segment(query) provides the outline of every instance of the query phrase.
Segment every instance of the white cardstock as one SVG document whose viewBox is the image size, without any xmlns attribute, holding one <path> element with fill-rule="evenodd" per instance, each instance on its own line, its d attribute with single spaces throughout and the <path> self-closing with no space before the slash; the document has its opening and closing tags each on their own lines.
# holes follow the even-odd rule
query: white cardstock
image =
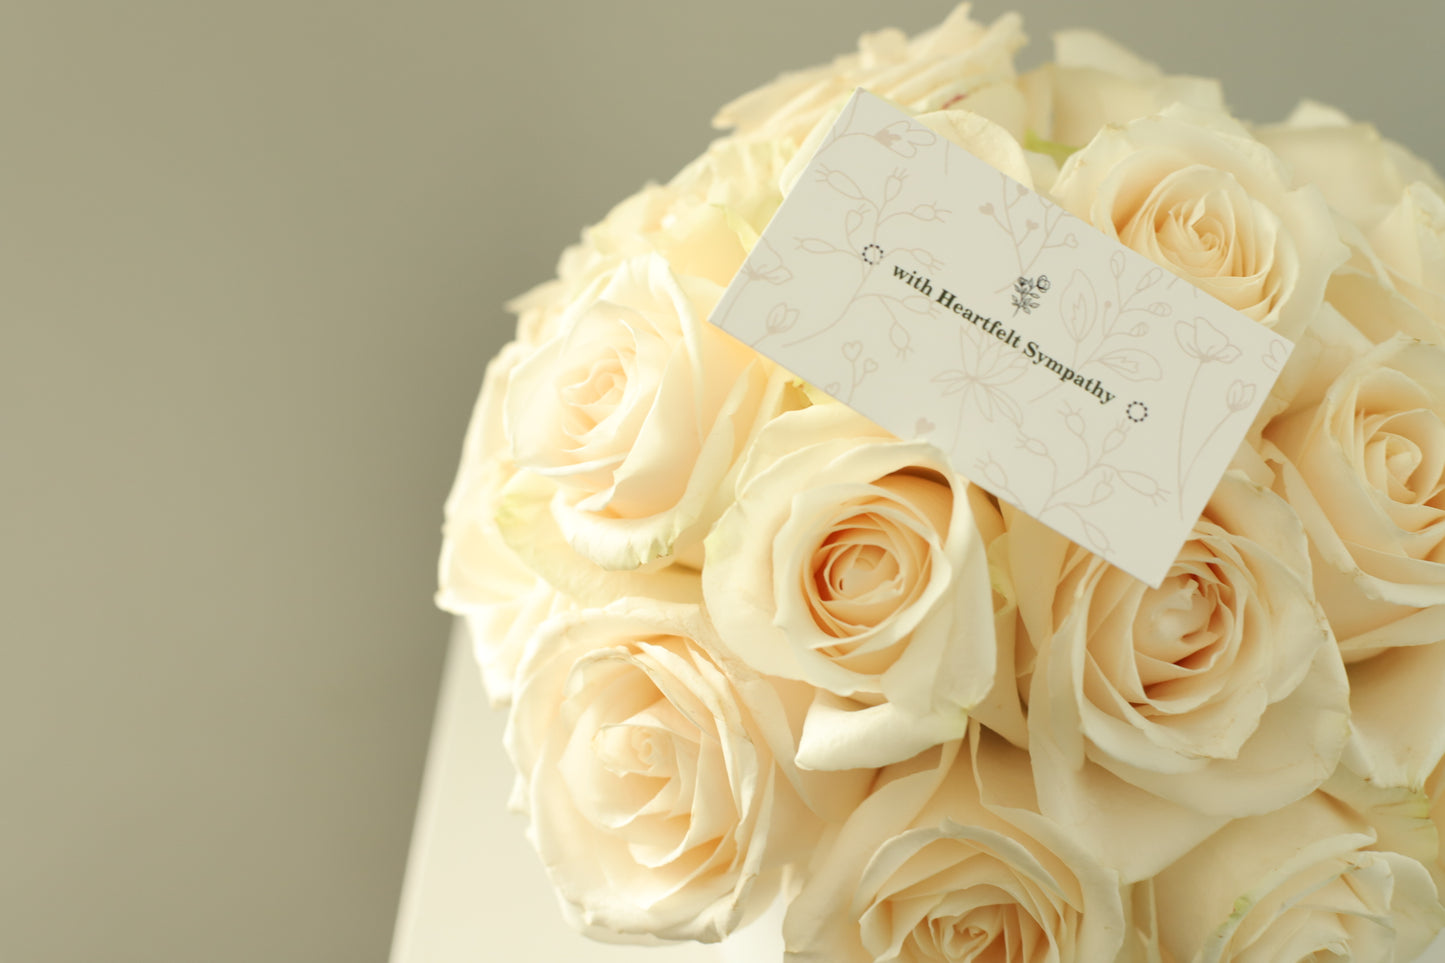
<svg viewBox="0 0 1445 963">
<path fill-rule="evenodd" d="M 1290 343 L 1080 220 L 884 101 L 860 89 L 854 94 L 731 283 L 709 320 L 901 438 L 925 438 L 944 450 L 958 473 L 1156 588 L 1167 573 L 1292 349 Z"/>
</svg>

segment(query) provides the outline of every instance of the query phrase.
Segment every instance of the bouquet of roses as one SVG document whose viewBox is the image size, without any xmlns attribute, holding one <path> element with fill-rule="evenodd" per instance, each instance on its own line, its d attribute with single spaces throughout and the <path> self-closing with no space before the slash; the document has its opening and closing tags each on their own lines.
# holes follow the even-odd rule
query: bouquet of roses
<svg viewBox="0 0 1445 963">
<path fill-rule="evenodd" d="M 1422 160 L 1333 109 L 1306 102 L 1283 123 L 1251 127 L 1229 116 L 1216 81 L 1169 75 L 1093 32 L 1060 34 L 1054 62 L 1020 75 L 1012 62 L 1025 40 L 1015 15 L 982 26 L 962 7 L 929 33 L 865 35 L 857 53 L 782 78 L 725 106 L 716 122 L 731 131 L 675 177 L 625 200 L 562 256 L 557 278 L 516 299 L 517 337 L 489 364 L 446 513 L 439 604 L 466 619 L 490 699 L 510 709 L 506 743 L 519 775 L 514 798 L 571 920 L 591 936 L 612 941 L 720 940 L 780 899 L 788 958 L 836 962 L 886 960 L 1414 960 L 1445 922 L 1439 833 L 1445 814 L 1445 183 Z M 749 283 L 777 283 L 786 267 L 749 257 L 817 139 L 860 86 L 1295 347 L 1169 572 L 1154 589 L 958 474 L 932 440 L 895 436 L 707 321 L 746 260 Z M 996 371 L 983 364 L 934 390 L 986 407 Z M 1079 482 L 1101 499 L 1141 482 L 1100 462 Z M 1232 350 L 1204 328 L 1178 337 L 1201 367 Z M 1006 294 L 1020 311 L 1059 294 L 1032 276 Z M 758 321 L 765 336 L 788 337 L 797 312 L 783 303 Z"/>
</svg>

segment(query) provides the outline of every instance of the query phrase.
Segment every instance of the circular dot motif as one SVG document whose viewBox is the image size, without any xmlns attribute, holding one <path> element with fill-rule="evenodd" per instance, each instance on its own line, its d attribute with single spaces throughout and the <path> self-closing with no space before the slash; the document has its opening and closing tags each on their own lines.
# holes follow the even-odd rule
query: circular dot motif
<svg viewBox="0 0 1445 963">
<path fill-rule="evenodd" d="M 869 264 L 876 264 L 880 262 L 884 253 L 882 247 L 874 243 L 870 243 L 863 248 L 861 256 L 864 261 Z"/>
<path fill-rule="evenodd" d="M 1125 413 L 1130 420 L 1137 423 L 1142 422 L 1148 417 L 1149 411 L 1147 405 L 1141 401 L 1136 400 L 1130 403 L 1126 408 Z"/>
</svg>

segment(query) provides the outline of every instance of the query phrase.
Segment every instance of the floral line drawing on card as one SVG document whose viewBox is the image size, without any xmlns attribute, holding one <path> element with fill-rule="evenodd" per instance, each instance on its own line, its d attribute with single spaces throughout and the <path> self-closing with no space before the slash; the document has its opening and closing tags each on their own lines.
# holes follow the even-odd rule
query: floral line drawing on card
<svg viewBox="0 0 1445 963">
<path fill-rule="evenodd" d="M 1109 261 L 1109 272 L 1113 279 L 1114 296 L 1101 299 L 1093 281 L 1083 270 L 1075 269 L 1057 302 L 1062 328 L 1072 343 L 1071 367 L 1079 371 L 1089 371 L 1091 365 L 1101 365 L 1114 375 L 1135 383 L 1158 381 L 1163 377 L 1163 366 L 1153 353 L 1121 339 L 1142 339 L 1150 332 L 1151 319 L 1169 318 L 1173 310 L 1168 303 L 1158 300 L 1142 305 L 1134 303 L 1165 280 L 1165 271 L 1153 266 L 1140 275 L 1128 296 L 1123 293 L 1123 280 L 1128 265 L 1121 252 L 1116 251 Z M 1041 400 L 1058 388 L 1055 384 L 1032 399 Z"/>
<path fill-rule="evenodd" d="M 960 445 L 962 428 L 966 420 L 968 405 L 972 404 L 983 419 L 992 422 L 998 414 L 1017 427 L 1022 423 L 1022 410 L 1006 386 L 1016 383 L 1030 367 L 1021 354 L 994 338 L 979 343 L 961 326 L 956 334 L 959 345 L 960 367 L 940 371 L 931 378 L 931 383 L 942 386 L 940 396 L 958 395 L 958 417 L 955 423 L 952 448 L 956 449 Z"/>
<path fill-rule="evenodd" d="M 851 403 L 857 389 L 869 375 L 880 369 L 877 360 L 865 354 L 862 341 L 850 341 L 840 346 L 840 352 L 850 365 L 851 373 L 851 381 L 847 388 L 846 397 L 839 398 L 846 403 Z"/>
<path fill-rule="evenodd" d="M 1019 278 L 1028 277 L 1044 251 L 1055 248 L 1078 248 L 1078 238 L 1071 230 L 1058 240 L 1054 240 L 1054 235 L 1061 225 L 1073 219 L 1064 210 L 1042 195 L 998 172 L 1000 180 L 1000 199 L 997 203 L 989 201 L 979 206 L 978 212 L 991 220 L 1010 239 L 1017 261 Z M 1016 212 L 1023 224 L 1015 222 L 1016 209 L 1027 201 L 1032 201 L 1037 209 L 1030 217 L 1023 211 Z M 1025 257 L 1025 247 L 1034 236 L 1038 232 L 1037 245 L 1030 256 Z M 998 289 L 1001 294 L 1008 286 Z"/>
<path fill-rule="evenodd" d="M 737 291 L 725 310 L 718 314 L 715 323 L 724 326 L 731 313 L 732 306 L 742 300 L 744 294 L 753 284 L 760 282 L 777 287 L 793 281 L 793 273 L 787 266 L 781 254 L 767 238 L 760 237 L 751 249 L 738 272 L 739 281 Z M 753 342 L 754 346 L 773 333 L 770 326 L 762 336 Z M 769 321 L 773 320 L 770 314 Z"/>
<path fill-rule="evenodd" d="M 883 233 L 888 222 L 900 217 L 917 222 L 946 222 L 951 212 L 932 202 L 916 203 L 911 208 L 893 207 L 903 194 L 908 173 L 898 167 L 885 176 L 876 194 L 865 190 L 851 175 L 820 164 L 814 172 L 815 181 L 855 204 L 843 212 L 837 234 L 832 237 L 810 236 L 796 238 L 797 248 L 807 254 L 823 256 L 842 255 L 854 259 L 859 266 L 859 277 L 853 293 L 830 321 L 810 332 L 785 343 L 784 347 L 794 347 L 832 330 L 848 316 L 862 299 L 876 299 L 888 312 L 895 323 L 889 337 L 904 358 L 911 348 L 906 326 L 894 309 L 900 308 L 914 314 L 927 314 L 928 300 L 914 295 L 902 297 L 876 292 L 864 293 L 874 270 L 883 263 L 885 255 L 907 254 L 927 269 L 937 270 L 945 265 L 926 250 L 888 245 Z"/>
<path fill-rule="evenodd" d="M 1181 408 L 1176 459 L 1177 508 L 1181 519 L 1185 512 L 1184 498 L 1186 489 L 1201 456 L 1226 422 L 1253 403 L 1256 393 L 1256 386 L 1236 378 L 1226 394 L 1226 410 L 1193 447 L 1194 453 L 1186 465 L 1185 458 L 1187 429 L 1193 401 L 1204 369 L 1210 364 L 1233 365 L 1241 359 L 1243 352 L 1218 325 L 1206 318 L 1197 316 L 1190 321 L 1178 321 L 1174 329 L 1175 337 L 1184 355 L 1196 361 Z"/>
<path fill-rule="evenodd" d="M 888 337 L 902 359 L 913 351 L 906 316 L 928 314 L 929 300 L 915 295 L 899 296 L 876 292 L 864 293 L 875 268 L 884 265 L 886 257 L 906 255 L 926 270 L 936 271 L 945 265 L 926 249 L 887 243 L 894 237 L 890 227 L 906 223 L 947 223 L 953 212 L 931 199 L 905 200 L 909 171 L 895 166 L 875 189 L 864 188 L 851 174 L 818 160 L 840 144 L 857 138 L 883 148 L 906 160 L 938 142 L 936 133 L 904 121 L 894 121 L 874 130 L 851 128 L 857 114 L 857 101 L 815 156 L 812 180 L 849 203 L 834 231 L 827 236 L 813 235 L 795 238 L 797 249 L 814 256 L 845 255 L 860 265 L 857 286 L 832 319 L 816 329 L 783 344 L 785 348 L 795 347 L 835 328 L 865 299 L 874 299 L 892 318 Z"/>
<path fill-rule="evenodd" d="M 800 316 L 800 310 L 781 300 L 770 309 L 765 319 L 763 333 L 749 344 L 752 348 L 756 348 L 770 338 L 790 331 L 796 323 Z"/>
<path fill-rule="evenodd" d="M 1151 474 L 1123 467 L 1111 457 L 1126 443 L 1132 425 L 1128 419 L 1121 419 L 1096 441 L 1090 440 L 1087 422 L 1072 405 L 1066 403 L 1058 411 L 1067 430 L 1079 443 L 1081 455 L 1072 460 L 1071 476 L 1059 481 L 1061 462 L 1058 447 L 1051 449 L 1039 439 L 1020 435 L 1020 447 L 1042 458 L 1048 463 L 1050 475 L 1048 490 L 1043 500 L 1029 511 L 1045 521 L 1050 513 L 1064 511 L 1074 516 L 1090 540 L 1092 549 L 1101 553 L 1110 551 L 1111 542 L 1087 516 L 1089 511 L 1120 494 L 1117 483 L 1153 505 L 1159 505 L 1169 493 Z"/>
</svg>

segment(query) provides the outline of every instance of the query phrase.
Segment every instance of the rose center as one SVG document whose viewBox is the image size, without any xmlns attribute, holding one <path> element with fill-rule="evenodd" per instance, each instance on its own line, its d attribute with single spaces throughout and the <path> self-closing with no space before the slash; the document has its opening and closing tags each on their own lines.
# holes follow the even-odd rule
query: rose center
<svg viewBox="0 0 1445 963">
<path fill-rule="evenodd" d="M 1217 191 L 1213 191 L 1188 205 L 1165 212 L 1156 225 L 1160 246 L 1174 262 L 1192 274 L 1202 276 L 1238 273 L 1240 265 L 1231 260 L 1231 230 L 1220 210 L 1228 211 L 1228 201 Z"/>
<path fill-rule="evenodd" d="M 617 776 L 635 774 L 665 778 L 676 771 L 676 753 L 669 735 L 653 726 L 631 725 L 611 725 L 602 728 L 595 734 L 593 742 L 599 764 Z"/>
<path fill-rule="evenodd" d="M 1377 438 L 1367 449 L 1366 458 L 1372 461 L 1378 460 L 1382 463 L 1385 488 L 1392 499 L 1399 501 L 1409 500 L 1412 494 L 1412 476 L 1423 460 L 1421 453 L 1414 443 L 1397 435 L 1389 435 L 1382 439 Z"/>
<path fill-rule="evenodd" d="M 830 532 L 813 552 L 811 567 L 812 590 L 807 594 L 815 622 L 829 634 L 842 638 L 852 637 L 880 624 L 911 601 L 926 580 L 929 567 L 929 545 L 919 533 L 884 512 L 865 512 L 848 518 Z"/>
<path fill-rule="evenodd" d="M 1134 666 L 1140 689 L 1131 693 L 1134 704 L 1148 713 L 1156 708 L 1153 703 L 1167 699 L 1183 680 L 1206 673 L 1216 662 L 1228 643 L 1227 606 L 1221 603 L 1218 584 L 1186 572 L 1169 577 L 1156 591 L 1146 592 L 1140 601 L 1134 623 Z"/>
<path fill-rule="evenodd" d="M 1003 941 L 1003 913 L 998 906 L 986 906 L 969 913 L 963 918 L 937 917 L 930 920 L 930 935 L 941 954 L 940 959 L 948 961 L 976 961 L 980 963 L 1006 963 L 1008 950 Z"/>
<path fill-rule="evenodd" d="M 882 544 L 870 543 L 839 543 L 843 536 L 839 533 L 831 536 L 819 550 L 823 558 L 817 574 L 820 597 L 826 602 L 842 599 L 863 600 L 873 597 L 893 596 L 897 594 L 900 570 L 897 561 Z"/>
<path fill-rule="evenodd" d="M 563 423 L 562 427 L 567 436 L 579 443 L 614 411 L 622 400 L 627 384 L 626 364 L 617 351 L 613 350 L 591 359 L 589 363 L 581 365 L 570 373 L 570 377 L 564 379 L 559 391 L 562 402 Z"/>
<path fill-rule="evenodd" d="M 1445 460 L 1445 428 L 1434 413 L 1425 409 L 1363 416 L 1359 434 L 1363 437 L 1362 465 L 1365 476 L 1373 487 L 1392 501 L 1404 504 L 1429 504 L 1438 508 L 1442 492 L 1442 470 Z"/>
</svg>

